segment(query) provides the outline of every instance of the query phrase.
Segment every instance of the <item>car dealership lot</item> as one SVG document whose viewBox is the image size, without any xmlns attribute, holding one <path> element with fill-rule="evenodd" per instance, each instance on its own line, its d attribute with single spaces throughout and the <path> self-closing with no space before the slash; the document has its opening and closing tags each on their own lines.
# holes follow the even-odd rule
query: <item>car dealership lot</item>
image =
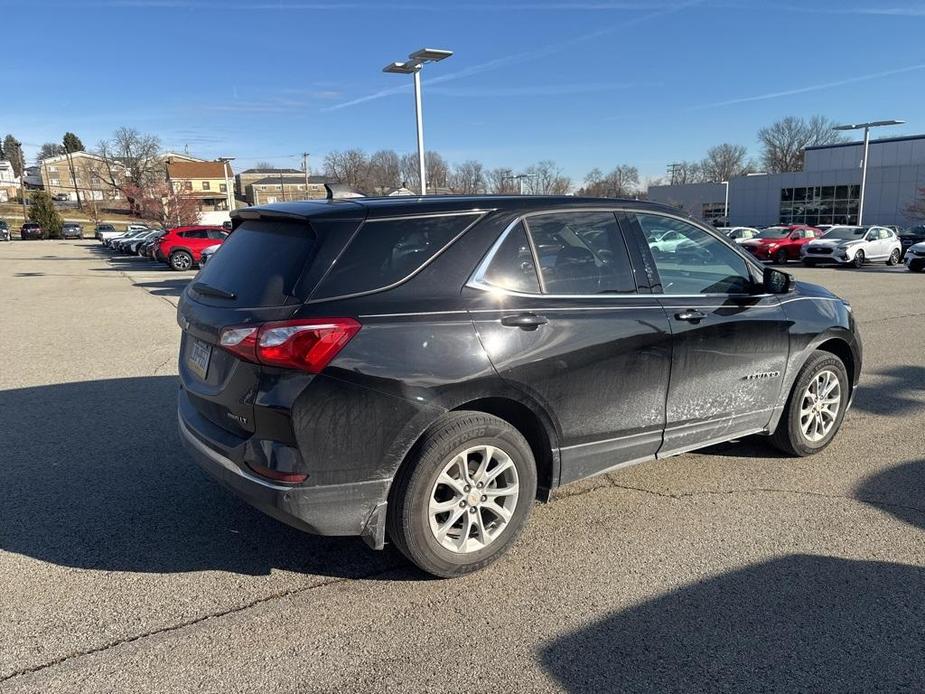
<svg viewBox="0 0 925 694">
<path fill-rule="evenodd" d="M 865 340 L 865 373 L 854 407 L 834 444 L 816 457 L 788 460 L 755 439 L 630 468 L 565 489 L 553 503 L 538 507 L 514 552 L 485 571 L 456 581 L 427 580 L 391 549 L 374 554 L 357 539 L 310 538 L 266 518 L 211 483 L 182 451 L 175 430 L 177 328 L 173 307 L 190 273 L 176 273 L 138 258 L 110 258 L 93 242 L 45 242 L 0 245 L 3 368 L 0 372 L 0 580 L 0 691 L 273 691 L 423 689 L 601 690 L 710 689 L 922 689 L 925 684 L 925 601 L 925 276 L 879 265 L 858 270 L 787 267 L 799 277 L 826 285 L 852 302 Z"/>
</svg>

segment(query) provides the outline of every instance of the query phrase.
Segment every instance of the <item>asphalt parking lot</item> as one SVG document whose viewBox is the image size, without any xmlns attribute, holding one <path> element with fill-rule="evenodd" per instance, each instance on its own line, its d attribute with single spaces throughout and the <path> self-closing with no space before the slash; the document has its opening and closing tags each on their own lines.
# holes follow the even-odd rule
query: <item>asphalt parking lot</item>
<svg viewBox="0 0 925 694">
<path fill-rule="evenodd" d="M 852 301 L 865 344 L 865 371 L 855 404 L 834 444 L 817 457 L 788 460 L 755 438 L 632 468 L 566 488 L 554 502 L 536 508 L 522 540 L 511 554 L 482 573 L 454 581 L 427 580 L 390 549 L 375 554 L 359 540 L 310 537 L 276 523 L 223 492 L 188 461 L 175 434 L 176 300 L 192 273 L 178 274 L 137 258 L 109 259 L 95 241 L 0 243 L 0 352 L 0 690 L 5 692 L 352 691 L 643 691 L 676 690 L 769 691 L 923 691 L 925 680 L 925 275 L 876 265 L 862 270 L 788 268 L 799 277 L 823 284 Z"/>
</svg>

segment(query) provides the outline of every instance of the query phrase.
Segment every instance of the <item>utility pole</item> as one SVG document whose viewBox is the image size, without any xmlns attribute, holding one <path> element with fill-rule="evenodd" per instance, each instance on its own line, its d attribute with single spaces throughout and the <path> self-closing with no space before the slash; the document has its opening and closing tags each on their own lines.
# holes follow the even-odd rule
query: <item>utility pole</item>
<svg viewBox="0 0 925 694">
<path fill-rule="evenodd" d="M 681 167 L 681 163 L 670 163 L 667 168 L 667 171 L 669 178 L 670 185 L 675 185 L 676 181 L 676 175 Z"/>
<path fill-rule="evenodd" d="M 302 153 L 303 165 L 304 176 L 305 182 L 305 194 L 304 199 L 309 199 L 309 170 L 308 159 L 310 155 L 307 151 Z"/>
<path fill-rule="evenodd" d="M 15 146 L 19 154 L 19 160 L 21 164 L 20 183 L 20 194 L 23 213 L 23 224 L 27 219 L 27 215 L 24 188 L 24 179 L 26 171 L 24 154 L 22 148 L 22 144 L 19 140 L 15 141 Z"/>
</svg>

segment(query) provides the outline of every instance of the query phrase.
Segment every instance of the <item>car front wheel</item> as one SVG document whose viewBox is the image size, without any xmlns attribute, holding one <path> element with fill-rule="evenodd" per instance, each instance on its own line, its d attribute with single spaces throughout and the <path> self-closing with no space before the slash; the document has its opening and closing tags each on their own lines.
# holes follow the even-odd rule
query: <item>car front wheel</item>
<svg viewBox="0 0 925 694">
<path fill-rule="evenodd" d="M 858 250 L 851 264 L 856 268 L 862 268 L 865 262 L 865 255 L 863 250 Z"/>
<path fill-rule="evenodd" d="M 829 352 L 817 351 L 812 354 L 796 379 L 784 411 L 770 441 L 779 449 L 793 456 L 806 456 L 817 452 L 829 445 L 837 432 L 845 415 L 850 393 L 850 386 L 846 368 L 840 358 Z"/>
<path fill-rule="evenodd" d="M 500 557 L 516 540 L 530 512 L 536 492 L 536 467 L 530 446 L 519 432 L 500 418 L 478 412 L 452 412 L 441 419 L 422 439 L 400 470 L 390 496 L 387 526 L 389 537 L 406 557 L 424 571 L 439 577 L 455 577 L 481 569 Z"/>
<path fill-rule="evenodd" d="M 172 269 L 178 271 L 183 271 L 191 269 L 193 264 L 193 258 L 187 251 L 176 251 L 169 256 L 169 264 Z"/>
<path fill-rule="evenodd" d="M 899 249 L 894 249 L 890 255 L 887 261 L 887 265 L 892 266 L 899 264 L 901 254 Z"/>
<path fill-rule="evenodd" d="M 774 255 L 773 260 L 775 264 L 786 264 L 788 260 L 787 250 L 783 249 L 779 249 Z"/>
</svg>

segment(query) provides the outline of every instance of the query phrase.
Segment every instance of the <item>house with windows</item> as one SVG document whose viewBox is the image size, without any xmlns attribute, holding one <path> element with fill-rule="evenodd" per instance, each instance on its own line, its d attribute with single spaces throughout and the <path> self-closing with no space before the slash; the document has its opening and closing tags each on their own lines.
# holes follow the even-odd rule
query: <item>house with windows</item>
<svg viewBox="0 0 925 694">
<path fill-rule="evenodd" d="M 179 158 L 170 157 L 166 161 L 166 179 L 173 190 L 198 201 L 200 210 L 207 211 L 228 210 L 234 207 L 234 198 L 231 188 L 234 177 L 230 162 L 216 161 L 190 161 L 187 157 Z"/>
<path fill-rule="evenodd" d="M 325 184 L 327 179 L 322 176 L 309 176 L 306 184 L 306 178 L 303 173 L 298 175 L 287 175 L 269 176 L 258 179 L 248 184 L 245 190 L 245 199 L 252 205 L 259 205 L 296 200 L 324 199 L 326 195 Z"/>
<path fill-rule="evenodd" d="M 81 200 L 113 200 L 121 198 L 121 193 L 106 182 L 109 174 L 105 159 L 88 152 L 82 151 L 45 158 L 38 163 L 37 172 L 41 187 L 50 195 L 58 198 L 66 196 L 68 200 L 76 201 L 79 195 Z M 113 168 L 117 180 L 123 172 L 122 167 L 116 164 Z"/>
<path fill-rule="evenodd" d="M 300 176 L 304 184 L 304 173 L 302 170 L 293 168 L 251 168 L 243 171 L 235 176 L 235 192 L 237 196 L 245 199 L 247 203 L 251 205 L 256 204 L 249 196 L 249 189 L 251 185 L 265 178 L 274 178 L 279 179 L 279 177 L 291 178 L 296 176 Z"/>
</svg>

